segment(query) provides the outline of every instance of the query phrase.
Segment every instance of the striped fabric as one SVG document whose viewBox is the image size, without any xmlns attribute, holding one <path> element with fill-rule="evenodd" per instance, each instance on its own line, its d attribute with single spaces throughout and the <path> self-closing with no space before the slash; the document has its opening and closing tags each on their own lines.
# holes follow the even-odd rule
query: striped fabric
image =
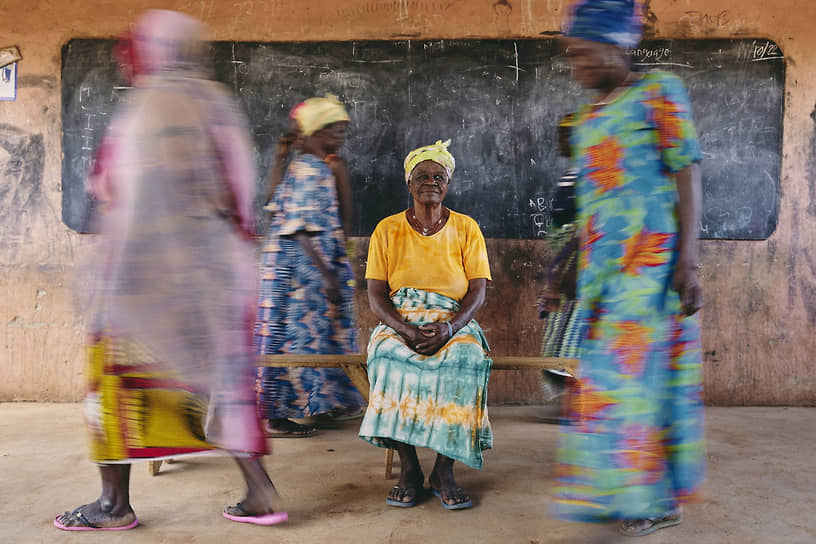
<svg viewBox="0 0 816 544">
<path fill-rule="evenodd" d="M 278 211 L 270 224 L 261 254 L 259 299 L 254 332 L 254 346 L 256 354 L 342 354 L 357 353 L 356 331 L 353 318 L 353 275 L 346 253 L 339 215 L 335 181 L 329 166 L 313 155 L 300 154 L 293 161 L 275 195 L 275 207 Z M 307 417 L 336 410 L 351 413 L 358 412 L 365 402 L 342 369 L 326 368 L 280 368 L 258 367 L 256 387 L 261 417 L 269 419 Z M 311 242 L 333 270 L 339 280 L 342 300 L 339 305 L 329 304 L 320 271 L 292 235 L 299 231 L 309 231 Z"/>
<path fill-rule="evenodd" d="M 546 322 L 542 339 L 541 354 L 546 357 L 578 358 L 581 336 L 580 321 L 578 317 L 576 300 L 562 296 L 558 310 L 547 315 Z"/>
</svg>

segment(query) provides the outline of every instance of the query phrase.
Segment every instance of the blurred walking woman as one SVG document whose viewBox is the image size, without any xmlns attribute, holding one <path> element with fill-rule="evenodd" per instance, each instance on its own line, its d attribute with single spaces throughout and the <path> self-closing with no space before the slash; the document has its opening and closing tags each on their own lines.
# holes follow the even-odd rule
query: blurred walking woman
<svg viewBox="0 0 816 544">
<path fill-rule="evenodd" d="M 300 133 L 299 148 L 275 194 L 271 205 L 276 211 L 270 224 L 261 257 L 261 287 L 255 327 L 255 348 L 257 354 L 348 354 L 357 352 L 356 335 L 353 318 L 353 276 L 346 253 L 332 158 L 344 142 L 349 120 L 346 110 L 335 97 L 310 98 L 293 110 L 293 116 Z M 313 435 L 316 430 L 289 420 L 323 414 L 340 415 L 359 413 L 365 401 L 342 369 L 310 368 L 260 368 L 258 375 L 259 407 L 263 418 L 267 419 L 267 434 L 274 437 L 303 437 Z"/>
<path fill-rule="evenodd" d="M 117 111 L 106 134 L 90 182 L 92 195 L 108 204 L 98 226 L 105 243 L 93 262 L 100 280 L 90 338 L 85 407 L 93 460 L 99 464 L 103 490 L 98 500 L 58 516 L 53 522 L 58 528 L 71 531 L 126 530 L 139 524 L 129 500 L 130 462 L 180 456 L 221 448 L 235 457 L 248 488 L 246 499 L 222 513 L 229 520 L 269 525 L 286 520 L 286 512 L 273 512 L 275 491 L 258 457 L 267 451 L 253 399 L 253 360 L 250 343 L 255 280 L 254 253 L 250 244 L 255 173 L 247 124 L 231 94 L 221 85 L 205 78 L 204 26 L 181 13 L 156 10 L 142 15 L 133 26 L 133 39 L 117 50 L 128 55 L 133 87 L 126 104 Z"/>
<path fill-rule="evenodd" d="M 571 135 L 572 154 L 577 168 L 576 203 L 580 237 L 578 284 L 579 314 L 587 325 L 580 347 L 579 390 L 572 403 L 572 425 L 563 428 L 559 447 L 555 511 L 564 518 L 586 520 L 618 519 L 622 534 L 637 537 L 680 522 L 680 506 L 698 493 L 704 474 L 700 333 L 696 313 L 703 303 L 696 273 L 698 261 L 697 241 L 700 212 L 699 146 L 683 81 L 668 72 L 632 72 L 627 50 L 636 46 L 641 36 L 641 10 L 634 0 L 581 0 L 574 8 L 563 45 L 575 79 L 597 95 L 577 112 Z"/>
<path fill-rule="evenodd" d="M 491 279 L 484 238 L 475 220 L 442 206 L 456 163 L 447 149 L 450 142 L 437 142 L 410 152 L 404 162 L 406 180 L 414 206 L 380 221 L 371 237 L 366 274 L 369 303 L 381 322 L 372 332 L 368 347 L 368 371 L 371 387 L 370 402 L 359 432 L 361 438 L 377 446 L 398 449 L 401 470 L 399 483 L 391 489 L 386 501 L 389 506 L 413 507 L 423 494 L 424 474 L 417 459 L 416 447 L 426 447 L 438 452 L 429 480 L 430 487 L 445 509 L 463 509 L 473 505 L 470 496 L 457 485 L 452 468 L 456 460 L 474 468 L 482 468 L 482 452 L 493 446 L 486 405 L 487 385 L 492 363 L 483 331 L 472 317 L 483 304 L 487 282 Z"/>
</svg>

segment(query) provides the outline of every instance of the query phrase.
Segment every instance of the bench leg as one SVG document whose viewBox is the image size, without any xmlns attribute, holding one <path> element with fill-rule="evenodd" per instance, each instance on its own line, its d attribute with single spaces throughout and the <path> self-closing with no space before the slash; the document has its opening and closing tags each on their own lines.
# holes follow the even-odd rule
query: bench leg
<svg viewBox="0 0 816 544">
<path fill-rule="evenodd" d="M 154 476 L 158 474 L 160 470 L 160 468 L 162 464 L 162 460 L 158 460 L 154 461 L 149 461 L 148 463 L 149 475 Z"/>
<path fill-rule="evenodd" d="M 385 464 L 385 479 L 391 479 L 392 475 L 393 456 L 395 450 L 388 448 L 386 449 Z"/>
</svg>

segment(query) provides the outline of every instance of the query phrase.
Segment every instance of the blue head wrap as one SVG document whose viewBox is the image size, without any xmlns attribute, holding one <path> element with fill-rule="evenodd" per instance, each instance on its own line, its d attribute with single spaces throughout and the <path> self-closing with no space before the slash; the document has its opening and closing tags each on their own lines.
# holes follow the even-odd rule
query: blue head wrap
<svg viewBox="0 0 816 544">
<path fill-rule="evenodd" d="M 615 45 L 625 49 L 634 48 L 639 42 L 642 36 L 642 5 L 636 0 L 579 0 L 574 6 L 570 17 L 567 22 L 566 36 Z"/>
</svg>

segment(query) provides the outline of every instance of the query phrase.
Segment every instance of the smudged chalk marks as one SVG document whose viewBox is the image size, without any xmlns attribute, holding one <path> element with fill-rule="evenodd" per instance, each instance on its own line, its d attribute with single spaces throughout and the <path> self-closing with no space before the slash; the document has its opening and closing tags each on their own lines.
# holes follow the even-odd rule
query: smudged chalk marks
<svg viewBox="0 0 816 544">
<path fill-rule="evenodd" d="M 22 247 L 32 242 L 41 220 L 45 220 L 48 213 L 53 214 L 43 194 L 42 187 L 45 153 L 42 134 L 32 134 L 8 124 L 0 124 L 0 264 L 13 262 L 15 256 Z"/>
</svg>

